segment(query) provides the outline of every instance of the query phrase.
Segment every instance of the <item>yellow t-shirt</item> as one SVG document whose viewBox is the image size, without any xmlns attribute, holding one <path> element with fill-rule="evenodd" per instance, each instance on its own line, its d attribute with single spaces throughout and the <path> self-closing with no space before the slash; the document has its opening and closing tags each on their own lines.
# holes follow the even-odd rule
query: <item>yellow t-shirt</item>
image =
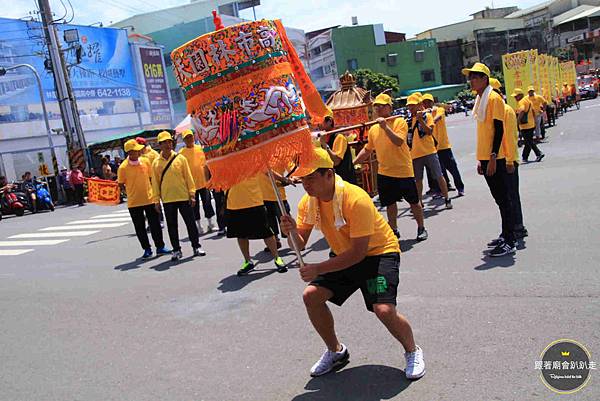
<svg viewBox="0 0 600 401">
<path fill-rule="evenodd" d="M 391 124 L 392 131 L 402 138 L 404 141 L 400 147 L 392 143 L 382 128 L 377 124 L 371 127 L 368 134 L 368 141 L 365 147 L 369 150 L 375 150 L 377 155 L 378 167 L 378 173 L 386 176 L 400 178 L 407 178 L 414 177 L 414 173 L 410 151 L 406 142 L 408 127 L 406 121 L 402 118 L 398 116 Z"/>
<path fill-rule="evenodd" d="M 205 155 L 201 146 L 199 145 L 195 145 L 191 148 L 185 147 L 178 152 L 186 158 L 194 179 L 196 190 L 201 189 L 206 187 L 206 178 L 204 172 L 204 168 L 206 164 L 206 160 Z"/>
<path fill-rule="evenodd" d="M 519 161 L 518 140 L 517 120 L 515 111 L 507 104 L 505 104 L 505 109 L 504 132 L 502 142 L 503 151 L 506 156 L 506 163 L 514 163 Z"/>
<path fill-rule="evenodd" d="M 236 210 L 249 208 L 264 205 L 263 198 L 263 194 L 260 186 L 259 177 L 260 174 L 254 177 L 233 186 L 226 192 L 227 196 L 227 204 L 226 208 L 230 210 Z"/>
<path fill-rule="evenodd" d="M 415 116 L 411 129 L 414 133 L 412 143 L 411 155 L 413 160 L 420 157 L 426 156 L 431 154 L 435 154 L 437 151 L 434 140 L 432 135 L 426 135 L 421 138 L 418 133 L 417 126 L 417 120 Z M 427 113 L 425 119 L 427 126 L 433 127 L 434 125 L 433 118 L 430 113 Z"/>
<path fill-rule="evenodd" d="M 150 147 L 151 146 L 146 146 L 146 147 L 143 151 L 142 157 L 146 157 L 150 162 L 151 164 L 159 157 L 159 153 L 155 150 Z"/>
<path fill-rule="evenodd" d="M 118 172 L 118 184 L 125 184 L 126 190 L 128 207 L 131 208 L 148 205 L 153 203 L 152 197 L 151 174 L 151 169 L 152 170 L 150 162 L 147 158 L 141 157 L 140 156 L 138 165 L 131 165 L 128 158 L 123 161 L 119 167 Z"/>
<path fill-rule="evenodd" d="M 333 154 L 334 152 L 338 157 L 343 159 L 347 149 L 348 145 L 348 141 L 346 137 L 342 134 L 338 134 L 333 144 L 332 150 Z"/>
<path fill-rule="evenodd" d="M 263 200 L 272 202 L 277 201 L 271 182 L 267 174 L 260 174 L 256 177 L 258 177 L 259 183 L 263 196 Z M 280 196 L 283 201 L 287 199 L 285 188 L 279 185 L 277 185 Z M 283 171 L 278 171 L 279 175 L 283 173 Z"/>
<path fill-rule="evenodd" d="M 493 142 L 495 130 L 494 127 L 494 120 L 504 121 L 505 105 L 504 101 L 500 95 L 493 91 L 489 95 L 485 116 L 485 120 L 482 122 L 477 121 L 477 150 L 476 154 L 477 160 L 489 160 L 492 152 Z M 504 159 L 504 153 L 501 146 L 498 152 L 497 159 Z"/>
<path fill-rule="evenodd" d="M 172 152 L 168 161 L 161 155 L 154 162 L 152 166 L 152 180 L 153 200 L 157 204 L 160 198 L 165 203 L 182 201 L 186 201 L 195 195 L 195 184 L 189 166 L 185 157 Z M 162 181 L 162 185 L 160 185 L 162 173 L 170 159 L 175 158 L 166 172 Z"/>
<path fill-rule="evenodd" d="M 534 113 L 536 116 L 542 113 L 542 106 L 546 103 L 545 99 L 542 96 L 535 94 L 532 96 L 527 97 L 532 104 Z"/>
<path fill-rule="evenodd" d="M 333 202 L 319 202 L 321 231 L 334 253 L 340 254 L 351 248 L 351 239 L 370 236 L 367 256 L 372 256 L 395 252 L 400 253 L 399 242 L 389 225 L 375 207 L 370 197 L 362 188 L 346 182 L 344 186 L 344 193 L 342 201 L 342 216 L 347 223 L 338 230 L 335 226 L 335 220 L 333 208 Z M 297 224 L 300 229 L 311 229 L 314 227 L 304 223 L 307 211 L 309 197 L 306 193 L 299 203 L 298 208 Z"/>
<path fill-rule="evenodd" d="M 526 124 L 519 124 L 519 127 L 521 130 L 526 129 L 531 129 L 536 127 L 535 119 L 535 115 L 534 110 L 535 107 L 527 97 L 524 97 L 518 104 L 516 112 L 517 116 L 522 110 L 528 113 L 528 120 Z"/>
<path fill-rule="evenodd" d="M 441 115 L 441 118 L 435 123 L 434 128 L 433 135 L 437 142 L 437 150 L 451 149 L 451 145 L 448 136 L 446 122 L 446 118 L 445 109 L 442 107 L 438 107 L 434 109 L 437 112 L 433 115 L 434 119 Z"/>
</svg>

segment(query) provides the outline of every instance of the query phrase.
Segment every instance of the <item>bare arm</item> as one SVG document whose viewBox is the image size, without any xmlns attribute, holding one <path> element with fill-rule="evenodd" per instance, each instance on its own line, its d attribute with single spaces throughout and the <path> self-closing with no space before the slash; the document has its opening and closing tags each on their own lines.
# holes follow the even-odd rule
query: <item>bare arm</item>
<svg viewBox="0 0 600 401">
<path fill-rule="evenodd" d="M 401 146 L 404 142 L 404 141 L 399 135 L 395 133 L 383 118 L 378 118 L 377 120 L 392 143 L 397 146 Z"/>
<path fill-rule="evenodd" d="M 368 159 L 372 152 L 372 150 L 365 147 L 362 148 L 362 149 L 353 161 L 353 164 L 358 164 L 363 162 Z"/>
</svg>

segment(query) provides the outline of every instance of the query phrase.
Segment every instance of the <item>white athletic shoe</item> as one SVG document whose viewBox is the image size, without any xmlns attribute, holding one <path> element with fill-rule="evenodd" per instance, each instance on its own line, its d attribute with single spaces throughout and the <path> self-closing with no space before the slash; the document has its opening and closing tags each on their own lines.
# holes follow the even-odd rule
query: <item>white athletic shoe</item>
<svg viewBox="0 0 600 401">
<path fill-rule="evenodd" d="M 182 252 L 180 251 L 174 251 L 172 252 L 171 261 L 178 261 L 182 259 Z"/>
<path fill-rule="evenodd" d="M 312 367 L 310 371 L 310 376 L 315 377 L 320 376 L 330 372 L 335 369 L 346 364 L 349 360 L 349 353 L 345 345 L 341 344 L 342 348 L 340 352 L 334 352 L 326 350 L 321 357 Z"/>
<path fill-rule="evenodd" d="M 423 352 L 421 348 L 417 346 L 415 351 L 410 353 L 408 352 L 405 353 L 406 365 L 405 374 L 407 379 L 411 380 L 415 380 L 419 379 L 425 375 L 425 364 L 423 356 Z"/>
</svg>

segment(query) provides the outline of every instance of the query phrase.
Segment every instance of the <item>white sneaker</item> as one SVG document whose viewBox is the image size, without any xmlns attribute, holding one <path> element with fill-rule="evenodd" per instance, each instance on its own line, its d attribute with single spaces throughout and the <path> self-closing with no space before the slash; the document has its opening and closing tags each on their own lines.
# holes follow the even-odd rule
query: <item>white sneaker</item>
<svg viewBox="0 0 600 401">
<path fill-rule="evenodd" d="M 321 357 L 312 367 L 310 371 L 310 376 L 315 377 L 320 376 L 330 372 L 335 369 L 346 364 L 349 360 L 349 353 L 345 345 L 341 343 L 342 350 L 339 352 L 334 352 L 326 350 Z"/>
<path fill-rule="evenodd" d="M 425 366 L 422 349 L 418 346 L 416 346 L 416 350 L 413 352 L 405 352 L 406 365 L 405 374 L 407 379 L 411 380 L 415 380 L 419 379 L 425 375 Z"/>
<path fill-rule="evenodd" d="M 171 261 L 180 261 L 178 260 L 182 259 L 182 252 L 180 251 L 174 251 L 172 252 Z"/>
<path fill-rule="evenodd" d="M 206 256 L 206 252 L 200 247 L 198 248 L 194 248 L 193 251 L 193 255 L 196 256 Z"/>
<path fill-rule="evenodd" d="M 208 223 L 207 230 L 209 232 L 213 232 L 218 230 L 218 227 L 214 220 L 214 217 L 212 217 L 208 219 Z"/>
</svg>

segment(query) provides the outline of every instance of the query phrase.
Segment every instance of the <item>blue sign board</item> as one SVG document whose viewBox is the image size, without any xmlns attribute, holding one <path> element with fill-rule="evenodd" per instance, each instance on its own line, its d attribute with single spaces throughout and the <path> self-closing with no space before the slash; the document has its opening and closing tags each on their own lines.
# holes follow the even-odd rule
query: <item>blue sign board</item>
<svg viewBox="0 0 600 401">
<path fill-rule="evenodd" d="M 64 52 L 67 63 L 73 65 L 69 68 L 73 90 L 77 100 L 96 100 L 137 97 L 136 89 L 137 85 L 126 30 L 61 24 L 57 26 L 62 49 L 70 49 Z M 33 65 L 41 77 L 43 89 L 46 100 L 55 102 L 57 97 L 52 73 L 45 68 L 44 61 L 49 58 L 42 27 L 39 22 L 0 18 L 0 66 L 7 66 L 24 63 Z M 22 105 L 39 103 L 38 90 L 31 74 L 25 69 L 15 69 L 0 78 L 0 105 Z M 77 64 L 74 43 L 65 43 L 64 38 L 64 30 L 77 29 L 81 51 L 81 63 Z"/>
</svg>

